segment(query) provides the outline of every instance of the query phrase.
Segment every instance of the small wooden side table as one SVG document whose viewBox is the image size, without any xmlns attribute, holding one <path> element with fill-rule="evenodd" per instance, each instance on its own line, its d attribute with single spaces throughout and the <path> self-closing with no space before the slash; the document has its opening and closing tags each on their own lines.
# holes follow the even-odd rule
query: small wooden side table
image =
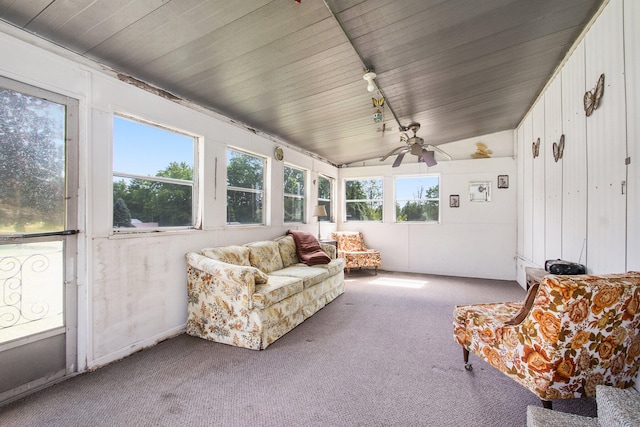
<svg viewBox="0 0 640 427">
<path fill-rule="evenodd" d="M 319 242 L 325 244 L 330 244 L 334 246 L 335 246 L 337 252 L 337 240 L 329 239 L 320 239 Z"/>
<path fill-rule="evenodd" d="M 526 290 L 527 290 L 536 283 L 540 283 L 545 276 L 551 274 L 545 270 L 540 268 L 527 267 L 525 268 L 526 278 Z"/>
</svg>

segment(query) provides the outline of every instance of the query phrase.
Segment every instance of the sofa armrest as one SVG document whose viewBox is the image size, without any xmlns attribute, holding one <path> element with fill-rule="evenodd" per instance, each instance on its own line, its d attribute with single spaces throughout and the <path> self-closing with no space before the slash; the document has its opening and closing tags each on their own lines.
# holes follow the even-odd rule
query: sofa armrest
<svg viewBox="0 0 640 427">
<path fill-rule="evenodd" d="M 196 253 L 186 253 L 186 259 L 188 270 L 188 289 L 189 293 L 219 294 L 227 303 L 250 309 L 252 308 L 252 296 L 255 290 L 255 275 L 259 272 L 256 268 L 248 266 L 239 266 L 212 259 Z M 199 297 L 190 295 L 190 299 Z"/>
<path fill-rule="evenodd" d="M 337 257 L 337 252 L 336 247 L 332 244 L 330 244 L 320 243 L 320 246 L 323 252 L 324 252 L 332 259 L 336 259 Z"/>
</svg>

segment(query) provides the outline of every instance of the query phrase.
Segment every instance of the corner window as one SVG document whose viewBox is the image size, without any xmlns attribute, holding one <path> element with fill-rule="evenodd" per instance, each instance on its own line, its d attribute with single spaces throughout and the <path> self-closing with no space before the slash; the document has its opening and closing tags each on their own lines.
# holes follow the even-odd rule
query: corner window
<svg viewBox="0 0 640 427">
<path fill-rule="evenodd" d="M 396 222 L 439 222 L 439 175 L 426 175 L 428 176 L 410 177 L 395 177 L 395 188 Z"/>
<path fill-rule="evenodd" d="M 155 229 L 165 227 L 193 227 L 196 221 L 195 196 L 195 155 L 196 137 L 148 123 L 120 116 L 114 116 L 113 159 L 113 228 L 122 231 L 131 231 L 135 229 Z"/>
<path fill-rule="evenodd" d="M 232 225 L 249 224 L 264 224 L 265 182 L 265 158 L 252 155 L 232 149 L 227 149 L 227 223 Z"/>
<path fill-rule="evenodd" d="M 382 221 L 383 191 L 383 181 L 380 177 L 370 179 L 345 179 L 346 221 Z"/>
<path fill-rule="evenodd" d="M 334 179 L 320 175 L 318 177 L 318 205 L 324 206 L 327 213 L 327 215 L 318 218 L 319 221 L 323 221 L 327 222 L 331 221 L 332 211 L 332 205 L 334 186 Z"/>
<path fill-rule="evenodd" d="M 306 174 L 304 170 L 295 168 L 290 166 L 284 166 L 284 222 L 304 222 L 305 216 L 304 208 L 305 202 Z"/>
</svg>

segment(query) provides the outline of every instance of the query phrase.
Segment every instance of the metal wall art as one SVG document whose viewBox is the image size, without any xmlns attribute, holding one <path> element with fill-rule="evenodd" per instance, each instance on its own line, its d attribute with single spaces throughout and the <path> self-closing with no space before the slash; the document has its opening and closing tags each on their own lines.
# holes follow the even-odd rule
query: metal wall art
<svg viewBox="0 0 640 427">
<path fill-rule="evenodd" d="M 553 154 L 555 162 L 557 163 L 560 158 L 561 160 L 563 156 L 564 144 L 565 137 L 563 133 L 563 136 L 562 134 L 558 143 L 554 142 L 552 147 L 553 151 Z"/>
<path fill-rule="evenodd" d="M 595 88 L 590 91 L 585 92 L 583 100 L 585 113 L 587 117 L 589 116 L 599 107 L 601 98 L 602 98 L 604 91 L 604 81 L 605 77 L 604 73 L 600 75 L 599 79 Z"/>
<path fill-rule="evenodd" d="M 535 158 L 539 156 L 540 144 L 540 138 L 538 138 L 537 141 L 533 142 L 532 145 L 533 158 Z"/>
</svg>

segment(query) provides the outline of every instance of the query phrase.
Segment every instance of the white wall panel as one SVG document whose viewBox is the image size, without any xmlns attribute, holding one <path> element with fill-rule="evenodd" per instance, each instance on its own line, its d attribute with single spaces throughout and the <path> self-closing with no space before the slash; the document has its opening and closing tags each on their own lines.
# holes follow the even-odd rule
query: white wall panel
<svg viewBox="0 0 640 427">
<path fill-rule="evenodd" d="M 554 159 L 553 144 L 557 145 L 562 134 L 562 80 L 560 74 L 553 81 L 546 91 L 544 97 L 545 106 L 544 111 L 545 117 L 544 121 L 545 137 L 545 193 L 545 259 L 554 259 L 561 258 L 562 252 L 562 194 L 563 190 L 562 173 L 563 161 Z"/>
<path fill-rule="evenodd" d="M 523 151 L 518 155 L 523 157 L 522 181 L 523 207 L 523 248 L 522 257 L 531 261 L 533 260 L 533 161 L 532 150 L 533 134 L 532 115 L 528 114 L 521 127 L 523 136 Z"/>
<path fill-rule="evenodd" d="M 545 261 L 545 159 L 548 154 L 547 142 L 545 136 L 545 105 L 543 96 L 536 104 L 533 108 L 532 115 L 532 129 L 533 141 L 540 140 L 539 155 L 533 159 L 532 178 L 533 211 L 532 218 L 533 249 L 532 258 L 533 263 L 539 266 L 543 266 Z"/>
<path fill-rule="evenodd" d="M 628 167 L 627 201 L 628 205 L 627 226 L 627 270 L 640 270 L 640 24 L 640 2 L 636 0 L 625 0 L 624 5 L 624 20 L 626 83 L 627 121 L 627 140 L 628 154 L 631 159 L 631 163 Z"/>
<path fill-rule="evenodd" d="M 523 217 L 524 209 L 524 199 L 523 195 L 524 189 L 524 182 L 523 175 L 524 171 L 525 155 L 524 146 L 525 148 L 524 126 L 521 124 L 515 132 L 515 147 L 514 152 L 516 153 L 517 169 L 517 240 L 517 252 L 518 256 L 522 257 L 524 252 L 524 221 Z"/>
<path fill-rule="evenodd" d="M 626 197 L 622 192 L 622 182 L 626 180 L 626 126 L 623 29 L 622 0 L 612 0 L 607 6 L 585 37 L 585 76 L 587 89 L 594 88 L 600 75 L 605 73 L 605 90 L 599 107 L 587 120 L 588 209 L 588 228 L 587 267 L 591 273 L 609 273 L 626 271 Z"/>
<path fill-rule="evenodd" d="M 576 48 L 562 70 L 562 91 L 563 131 L 565 135 L 565 144 L 562 162 L 563 201 L 562 216 L 562 259 L 584 264 L 586 256 L 587 202 L 587 196 L 586 119 L 583 107 L 583 96 L 585 91 L 584 60 L 584 43 L 582 42 Z"/>
</svg>

